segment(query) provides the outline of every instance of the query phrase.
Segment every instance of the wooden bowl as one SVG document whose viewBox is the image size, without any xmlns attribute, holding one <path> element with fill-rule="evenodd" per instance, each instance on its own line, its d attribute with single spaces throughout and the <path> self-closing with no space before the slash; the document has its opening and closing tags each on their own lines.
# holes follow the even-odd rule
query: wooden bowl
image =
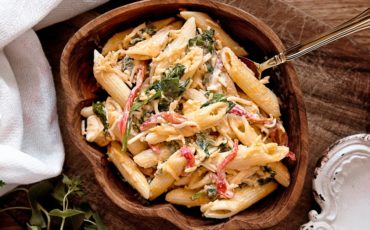
<svg viewBox="0 0 370 230">
<path fill-rule="evenodd" d="M 248 209 L 228 219 L 223 220 L 207 219 L 201 216 L 199 208 L 188 209 L 167 203 L 161 198 L 149 204 L 144 204 L 138 197 L 138 193 L 133 190 L 129 184 L 123 182 L 114 166 L 106 160 L 105 150 L 85 141 L 80 130 L 82 117 L 80 115 L 80 109 L 89 104 L 101 94 L 92 73 L 93 61 L 93 49 L 99 49 L 115 33 L 149 19 L 155 19 L 177 14 L 180 8 L 205 12 L 214 18 L 219 20 L 223 28 L 244 47 L 250 52 L 250 57 L 257 61 L 262 61 L 264 57 L 268 57 L 283 50 L 284 46 L 278 37 L 269 27 L 253 16 L 241 10 L 224 4 L 211 1 L 179 0 L 174 1 L 155 0 L 133 3 L 110 11 L 93 20 L 79 30 L 69 41 L 62 54 L 61 61 L 61 73 L 63 88 L 66 98 L 68 130 L 74 142 L 92 164 L 97 180 L 108 197 L 121 208 L 135 215 L 164 218 L 183 229 L 204 228 L 208 229 L 233 228 L 253 229 L 270 227 L 282 220 L 290 213 L 299 199 L 303 187 L 308 161 L 308 129 L 303 99 L 296 73 L 290 63 L 280 66 L 271 72 L 271 81 L 270 86 L 280 99 L 282 103 L 282 118 L 290 140 L 289 146 L 297 156 L 297 161 L 293 164 L 287 162 L 291 175 L 291 185 L 287 188 L 281 188 Z"/>
</svg>

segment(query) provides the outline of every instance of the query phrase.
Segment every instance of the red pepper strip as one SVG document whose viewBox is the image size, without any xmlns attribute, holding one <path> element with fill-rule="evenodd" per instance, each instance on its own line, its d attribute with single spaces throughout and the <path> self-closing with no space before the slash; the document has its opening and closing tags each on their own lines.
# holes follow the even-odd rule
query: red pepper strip
<svg viewBox="0 0 370 230">
<path fill-rule="evenodd" d="M 261 118 L 254 114 L 248 113 L 245 112 L 240 106 L 236 105 L 229 111 L 229 113 L 234 114 L 238 116 L 245 116 L 249 122 L 262 124 L 266 124 L 272 121 L 268 120 L 270 119 Z"/>
<path fill-rule="evenodd" d="M 173 112 L 161 112 L 161 113 L 154 115 L 149 118 L 140 126 L 140 130 L 146 130 L 150 128 L 155 126 L 159 121 L 158 122 L 158 118 L 162 118 L 168 122 L 174 124 L 180 124 L 188 120 L 186 118 L 180 114 Z"/>
<path fill-rule="evenodd" d="M 296 161 L 296 156 L 294 152 L 291 151 L 290 150 L 286 156 L 287 157 L 294 161 Z"/>
<path fill-rule="evenodd" d="M 185 145 L 183 145 L 180 149 L 180 151 L 183 157 L 187 160 L 187 164 L 186 168 L 188 168 L 193 167 L 195 163 L 195 159 L 193 154 L 191 150 Z"/>
<path fill-rule="evenodd" d="M 236 105 L 228 112 L 239 116 L 244 116 L 246 115 L 245 112 L 238 106 Z"/>
<path fill-rule="evenodd" d="M 160 150 L 159 145 L 153 144 L 155 145 L 148 144 L 151 149 L 154 153 L 160 154 Z"/>
<path fill-rule="evenodd" d="M 127 125 L 130 113 L 131 108 L 134 101 L 137 95 L 140 91 L 142 84 L 144 80 L 145 72 L 145 66 L 143 65 L 141 65 L 137 68 L 138 72 L 137 77 L 137 81 L 135 86 L 131 91 L 126 102 L 125 106 L 123 110 L 123 114 L 119 122 L 119 129 L 123 138 L 125 135 Z"/>
<path fill-rule="evenodd" d="M 217 192 L 222 196 L 226 198 L 232 198 L 234 194 L 232 192 L 228 191 L 227 190 L 227 184 L 225 171 L 226 165 L 236 157 L 238 150 L 238 140 L 236 140 L 235 139 L 233 148 L 229 155 L 226 156 L 226 157 L 217 168 L 216 185 Z"/>
</svg>

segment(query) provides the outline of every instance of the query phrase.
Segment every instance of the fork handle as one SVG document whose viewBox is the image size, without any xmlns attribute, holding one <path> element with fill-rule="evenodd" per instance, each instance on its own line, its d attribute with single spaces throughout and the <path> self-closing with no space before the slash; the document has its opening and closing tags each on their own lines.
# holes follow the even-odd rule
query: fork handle
<svg viewBox="0 0 370 230">
<path fill-rule="evenodd" d="M 309 39 L 286 50 L 280 53 L 269 59 L 260 65 L 259 69 L 261 72 L 266 69 L 276 66 L 283 63 L 300 57 L 320 47 L 344 37 L 353 33 L 360 31 L 364 29 L 370 28 L 370 8 L 369 8 L 363 12 L 355 17 L 344 23 L 336 27 L 313 38 Z"/>
</svg>

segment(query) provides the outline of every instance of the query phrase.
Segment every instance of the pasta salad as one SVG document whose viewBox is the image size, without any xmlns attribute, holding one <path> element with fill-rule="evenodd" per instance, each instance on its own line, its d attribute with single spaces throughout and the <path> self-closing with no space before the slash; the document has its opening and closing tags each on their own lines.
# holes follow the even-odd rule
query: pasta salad
<svg viewBox="0 0 370 230">
<path fill-rule="evenodd" d="M 82 109 L 82 133 L 88 142 L 95 142 L 98 146 L 107 147 L 107 155 L 128 183 L 138 191 L 143 198 L 153 200 L 163 194 L 168 202 L 189 207 L 199 206 L 204 216 L 210 218 L 227 218 L 249 207 L 275 190 L 279 184 L 285 187 L 289 186 L 290 178 L 288 168 L 280 161 L 287 156 L 295 161 L 295 156 L 287 146 L 288 139 L 280 118 L 280 110 L 278 100 L 274 93 L 264 85 L 268 82 L 268 77 L 257 79 L 254 74 L 238 57 L 247 55 L 246 51 L 226 33 L 222 29 L 216 22 L 205 13 L 188 11 L 181 11 L 178 17 L 172 17 L 157 21 L 144 23 L 116 34 L 107 41 L 101 52 L 95 50 L 93 71 L 96 81 L 108 94 L 107 98 Z"/>
</svg>

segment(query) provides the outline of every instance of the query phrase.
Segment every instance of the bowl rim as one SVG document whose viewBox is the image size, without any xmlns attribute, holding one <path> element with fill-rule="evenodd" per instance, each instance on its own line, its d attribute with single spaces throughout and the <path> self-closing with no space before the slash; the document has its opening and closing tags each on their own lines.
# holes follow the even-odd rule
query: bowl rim
<svg viewBox="0 0 370 230">
<path fill-rule="evenodd" d="M 63 50 L 60 61 L 60 75 L 62 83 L 63 91 L 72 92 L 69 96 L 78 98 L 76 94 L 71 89 L 72 87 L 69 80 L 68 67 L 72 51 L 82 38 L 87 37 L 94 28 L 102 25 L 113 18 L 132 10 L 137 10 L 142 7 L 146 7 L 161 4 L 177 4 L 184 5 L 188 4 L 193 7 L 200 6 L 204 6 L 222 11 L 238 18 L 241 13 L 244 19 L 254 26 L 257 30 L 265 35 L 271 42 L 278 52 L 282 52 L 285 48 L 279 37 L 275 33 L 272 29 L 259 19 L 245 11 L 230 5 L 210 0 L 201 1 L 197 0 L 179 0 L 175 1 L 165 0 L 145 0 L 121 6 L 106 12 L 90 21 L 78 30 L 68 41 Z M 308 126 L 302 92 L 299 86 L 298 78 L 293 66 L 291 63 L 286 63 L 280 66 L 286 69 L 292 83 L 293 91 L 296 98 L 300 129 L 300 143 L 299 141 L 300 156 L 296 162 L 297 172 L 297 177 L 296 182 L 290 193 L 290 196 L 284 207 L 279 210 L 273 220 L 269 220 L 269 222 L 261 223 L 257 225 L 244 221 L 242 217 L 236 215 L 227 222 L 224 221 L 211 226 L 201 226 L 204 228 L 221 228 L 234 222 L 239 222 L 253 228 L 267 228 L 275 225 L 287 217 L 295 206 L 303 189 L 308 163 Z M 190 229 L 194 228 L 185 218 L 181 216 L 189 226 L 185 226 L 178 221 L 179 215 L 170 210 L 175 207 L 164 206 L 147 208 L 138 207 L 129 203 L 125 203 L 112 198 L 115 196 L 113 192 L 108 186 L 104 186 L 104 179 L 98 175 L 103 173 L 97 164 L 103 159 L 95 154 L 88 154 L 82 150 L 81 145 L 75 138 L 71 138 L 73 142 L 84 155 L 89 160 L 93 167 L 94 175 L 105 194 L 119 207 L 133 214 L 138 215 L 162 218 L 166 219 L 179 228 Z M 71 126 L 67 126 L 68 132 L 73 133 Z M 72 111 L 67 111 L 67 116 L 72 115 Z M 170 219 L 169 214 L 172 216 Z"/>
</svg>

